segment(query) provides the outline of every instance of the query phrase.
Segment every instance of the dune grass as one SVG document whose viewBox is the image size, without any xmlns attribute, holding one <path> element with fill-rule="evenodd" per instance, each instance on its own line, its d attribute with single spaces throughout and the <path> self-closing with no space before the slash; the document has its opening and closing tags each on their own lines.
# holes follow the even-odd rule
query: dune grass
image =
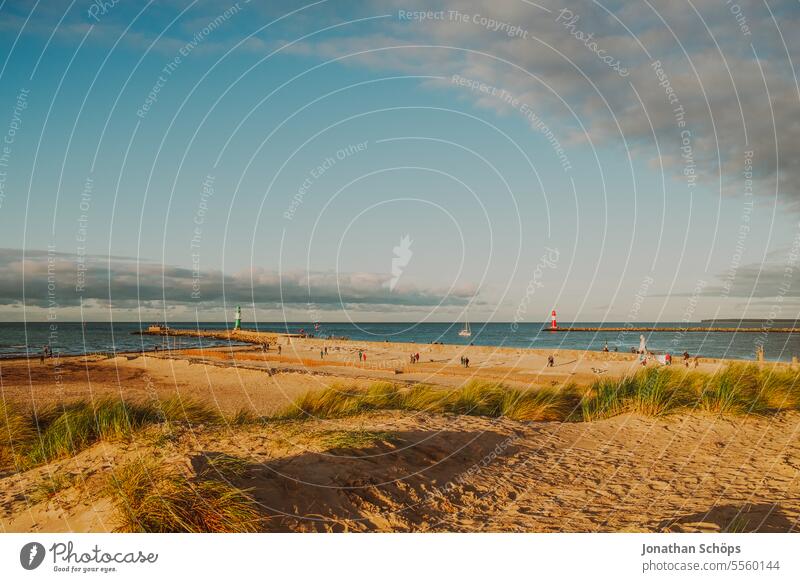
<svg viewBox="0 0 800 582">
<path fill-rule="evenodd" d="M 377 383 L 366 389 L 336 386 L 320 391 L 307 392 L 272 418 L 279 420 L 300 420 L 314 418 L 339 418 L 376 410 L 404 410 L 479 416 L 499 417 L 503 416 L 518 420 L 566 420 L 578 404 L 579 396 L 575 388 L 571 386 L 563 389 L 519 390 L 498 383 L 475 380 L 458 389 L 450 390 L 422 384 L 406 389 L 390 383 Z"/>
<path fill-rule="evenodd" d="M 76 483 L 77 477 L 71 474 L 57 473 L 54 472 L 46 475 L 39 481 L 34 486 L 28 497 L 32 503 L 37 503 L 49 501 L 55 497 L 58 493 L 71 487 Z"/>
<path fill-rule="evenodd" d="M 700 411 L 712 414 L 741 415 L 764 415 L 799 408 L 800 373 L 744 364 L 731 364 L 712 375 L 686 371 L 680 368 L 658 368 L 643 370 L 634 375 L 618 380 L 605 379 L 594 383 L 581 401 L 582 419 L 587 421 L 610 417 L 627 412 L 633 412 L 648 416 L 661 416 L 681 411 Z"/>
<path fill-rule="evenodd" d="M 141 462 L 136 461 L 114 470 L 109 481 L 108 491 L 118 511 L 118 522 L 116 531 L 131 533 L 248 533 L 260 531 L 263 519 L 254 500 L 246 490 L 239 489 L 224 478 L 214 478 L 214 471 L 210 469 L 192 479 L 174 470 L 169 470 L 153 461 Z M 229 463 L 226 468 L 239 470 L 240 463 Z"/>
<path fill-rule="evenodd" d="M 280 420 L 298 420 L 345 417 L 377 410 L 400 410 L 507 418 L 523 421 L 594 421 L 629 412 L 659 418 L 682 410 L 731 415 L 763 415 L 791 409 L 800 409 L 800 372 L 753 365 L 731 364 L 717 373 L 709 375 L 680 368 L 649 368 L 620 379 L 602 378 L 583 389 L 573 385 L 522 390 L 496 382 L 475 380 L 458 389 L 449 389 L 421 384 L 409 388 L 386 382 L 375 383 L 365 389 L 348 386 L 338 386 L 306 393 L 272 417 L 264 418 L 242 411 L 230 419 L 224 419 L 210 406 L 194 400 L 175 397 L 157 402 L 131 403 L 115 400 L 81 401 L 26 414 L 0 402 L 0 469 L 25 469 L 73 455 L 98 441 L 130 438 L 138 431 L 150 425 L 185 426 L 213 425 L 227 422 L 234 427 Z"/>
<path fill-rule="evenodd" d="M 249 464 L 246 459 L 225 454 L 205 455 L 205 466 L 200 473 L 202 477 L 215 476 L 224 479 L 233 479 L 241 477 L 247 470 Z"/>
<path fill-rule="evenodd" d="M 681 411 L 701 411 L 713 414 L 762 415 L 800 407 L 800 372 L 778 371 L 753 365 L 731 364 L 718 373 L 711 375 L 687 371 L 681 368 L 648 368 L 620 379 L 603 378 L 583 390 L 571 384 L 564 387 L 521 390 L 500 383 L 475 380 L 458 389 L 447 389 L 420 384 L 409 389 L 388 383 L 375 384 L 366 389 L 336 386 L 320 391 L 307 392 L 272 418 L 281 420 L 295 420 L 344 417 L 376 410 L 405 410 L 492 417 L 503 417 L 525 421 L 594 421 L 626 413 L 635 413 L 651 417 L 660 417 Z"/>
<path fill-rule="evenodd" d="M 135 432 L 149 425 L 172 423 L 195 425 L 218 423 L 222 421 L 221 416 L 205 404 L 193 400 L 174 397 L 159 402 L 147 403 L 130 403 L 119 400 L 76 401 L 59 407 L 53 407 L 33 413 L 25 414 L 9 406 L 0 405 L 0 467 L 28 468 L 73 455 L 100 440 L 115 440 L 131 438 Z"/>
<path fill-rule="evenodd" d="M 320 435 L 322 443 L 326 450 L 342 450 L 363 449 L 372 447 L 378 444 L 395 441 L 397 438 L 395 434 L 387 431 L 351 430 L 333 430 L 326 431 Z"/>
<path fill-rule="evenodd" d="M 19 465 L 23 448 L 36 437 L 37 432 L 33 420 L 28 416 L 23 414 L 0 401 L 0 468 Z"/>
<path fill-rule="evenodd" d="M 684 371 L 664 368 L 650 368 L 620 379 L 604 379 L 596 381 L 582 397 L 580 407 L 581 411 L 580 420 L 589 421 L 612 417 L 619 414 L 631 412 L 653 417 L 660 417 L 691 406 L 696 396 L 693 390 L 693 377 Z"/>
</svg>

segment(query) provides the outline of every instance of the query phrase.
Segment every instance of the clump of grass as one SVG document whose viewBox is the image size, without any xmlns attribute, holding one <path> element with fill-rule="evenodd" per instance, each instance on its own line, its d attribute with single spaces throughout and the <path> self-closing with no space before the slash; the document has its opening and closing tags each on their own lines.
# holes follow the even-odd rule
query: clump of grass
<svg viewBox="0 0 800 582">
<path fill-rule="evenodd" d="M 776 410 L 791 409 L 800 409 L 800 371 L 773 369 L 758 369 L 758 379 L 760 386 L 760 395 L 771 408 Z"/>
<path fill-rule="evenodd" d="M 44 428 L 33 446 L 26 455 L 26 461 L 33 465 L 44 463 L 75 454 L 98 440 L 111 440 L 127 438 L 136 430 L 148 424 L 159 421 L 157 411 L 151 407 L 126 403 L 122 401 L 101 400 L 94 403 L 78 402 L 65 406 L 59 411 L 48 411 L 39 418 Z"/>
<path fill-rule="evenodd" d="M 516 390 L 509 390 L 505 393 L 501 408 L 501 415 L 518 421 L 563 421 L 569 419 L 579 404 L 580 400 L 577 389 L 571 385 L 559 390 L 550 388 L 546 389 L 524 391 Z"/>
<path fill-rule="evenodd" d="M 255 502 L 248 492 L 240 489 L 225 481 L 208 478 L 208 474 L 204 474 L 193 480 L 177 472 L 168 470 L 152 462 L 134 462 L 113 471 L 108 488 L 119 513 L 118 532 L 164 533 L 184 532 L 189 533 L 249 533 L 259 531 L 262 519 Z"/>
<path fill-rule="evenodd" d="M 164 421 L 171 422 L 187 423 L 191 425 L 217 424 L 223 420 L 221 414 L 206 404 L 191 398 L 182 398 L 178 396 L 173 396 L 160 402 L 155 405 L 159 410 Z"/>
<path fill-rule="evenodd" d="M 409 390 L 404 390 L 395 385 L 383 383 L 374 385 L 365 390 L 361 389 L 334 387 L 320 391 L 306 393 L 276 415 L 278 419 L 337 418 L 375 410 L 395 409 L 494 417 L 506 416 L 520 420 L 565 420 L 579 401 L 573 388 L 562 390 L 546 389 L 535 391 L 516 390 L 499 383 L 474 381 L 458 389 L 448 390 L 426 385 L 418 385 Z"/>
<path fill-rule="evenodd" d="M 600 379 L 594 383 L 582 398 L 580 404 L 580 420 L 591 421 L 612 417 L 628 411 L 629 400 L 635 392 L 636 384 L 633 377 L 626 377 L 620 380 L 616 380 L 609 378 Z"/>
<path fill-rule="evenodd" d="M 60 492 L 72 486 L 76 480 L 76 476 L 71 474 L 57 473 L 50 473 L 38 482 L 35 485 L 29 496 L 30 502 L 37 503 L 51 500 Z"/>
<path fill-rule="evenodd" d="M 375 410 L 392 408 L 396 407 L 400 404 L 401 392 L 398 386 L 389 382 L 378 382 L 370 385 L 365 391 L 361 400 L 361 405 L 366 408 Z"/>
<path fill-rule="evenodd" d="M 159 403 L 131 403 L 120 400 L 77 401 L 60 407 L 53 407 L 39 412 L 35 417 L 31 414 L 25 415 L 7 406 L 0 407 L 0 466 L 12 465 L 18 468 L 26 468 L 73 455 L 98 441 L 128 439 L 137 431 L 149 425 L 169 423 L 187 423 L 195 425 L 220 422 L 221 416 L 207 406 L 194 400 L 171 398 Z"/>
<path fill-rule="evenodd" d="M 401 408 L 399 398 L 400 394 L 398 386 L 387 383 L 376 383 L 365 390 L 348 387 L 333 386 L 324 390 L 307 392 L 273 417 L 280 420 L 287 420 L 317 418 L 330 418 L 343 417 L 374 410 Z"/>
<path fill-rule="evenodd" d="M 202 476 L 217 476 L 224 479 L 232 479 L 242 477 L 246 472 L 249 464 L 246 459 L 225 454 L 208 454 L 204 456 L 205 462 L 205 466 L 201 473 Z"/>
<path fill-rule="evenodd" d="M 36 429 L 31 417 L 23 414 L 0 401 L 0 468 L 19 465 L 20 459 L 20 452 L 36 435 Z"/>
<path fill-rule="evenodd" d="M 581 400 L 581 413 L 583 421 L 590 421 L 612 417 L 623 413 L 632 412 L 648 416 L 657 417 L 672 413 L 693 402 L 691 386 L 684 371 L 661 368 L 650 368 L 619 379 L 602 379 L 595 382 Z"/>
<path fill-rule="evenodd" d="M 443 395 L 446 395 L 446 391 L 426 384 L 419 384 L 414 386 L 408 391 L 404 393 L 400 404 L 398 408 L 416 411 L 431 412 L 442 412 L 441 404 Z"/>
<path fill-rule="evenodd" d="M 707 378 L 701 389 L 699 397 L 699 408 L 710 413 L 721 414 L 764 414 L 772 410 L 768 401 L 763 395 L 764 379 L 756 366 L 731 365 L 722 371 Z M 776 384 L 769 386 L 771 398 L 775 399 L 778 391 L 784 389 Z"/>
<path fill-rule="evenodd" d="M 442 411 L 457 414 L 494 417 L 499 417 L 502 413 L 502 404 L 505 394 L 504 387 L 499 383 L 474 380 L 459 389 L 451 392 L 441 402 Z"/>
<path fill-rule="evenodd" d="M 345 450 L 362 449 L 374 446 L 381 443 L 394 442 L 397 438 L 395 434 L 387 431 L 347 430 L 333 430 L 322 433 L 321 438 L 323 446 L 328 450 L 340 449 Z"/>
<path fill-rule="evenodd" d="M 239 409 L 228 421 L 229 425 L 234 426 L 245 426 L 259 423 L 263 419 L 246 409 Z"/>
<path fill-rule="evenodd" d="M 659 368 L 647 369 L 620 380 L 608 379 L 599 380 L 592 385 L 581 402 L 582 420 L 589 421 L 610 417 L 627 412 L 635 412 L 646 416 L 657 417 L 683 410 L 695 409 L 716 414 L 752 414 L 759 415 L 792 407 L 794 401 L 794 375 L 780 374 L 774 377 L 765 374 L 755 366 L 745 366 L 733 364 L 713 376 L 685 372 L 679 369 Z"/>
<path fill-rule="evenodd" d="M 636 412 L 646 416 L 662 416 L 673 412 L 694 401 L 685 379 L 685 373 L 665 368 L 652 368 L 644 371 L 634 377 L 634 389 L 630 401 L 629 407 L 632 412 Z"/>
</svg>

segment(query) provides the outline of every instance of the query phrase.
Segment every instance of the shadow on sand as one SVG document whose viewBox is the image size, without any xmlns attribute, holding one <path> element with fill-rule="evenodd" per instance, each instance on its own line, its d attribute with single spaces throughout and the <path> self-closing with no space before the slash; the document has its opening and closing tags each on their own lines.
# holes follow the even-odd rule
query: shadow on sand
<svg viewBox="0 0 800 582">
<path fill-rule="evenodd" d="M 788 516 L 778 504 L 763 503 L 762 504 L 728 505 L 717 505 L 704 512 L 689 514 L 673 519 L 662 521 L 659 525 L 659 530 L 676 532 L 715 531 L 733 533 L 753 532 L 786 533 L 798 530 L 798 516 Z"/>
<path fill-rule="evenodd" d="M 237 475 L 228 478 L 236 486 L 249 491 L 265 517 L 266 531 L 422 531 L 445 523 L 457 513 L 460 499 L 467 497 L 473 501 L 487 492 L 475 492 L 468 479 L 478 475 L 492 464 L 502 462 L 502 458 L 514 454 L 513 437 L 492 432 L 438 432 L 410 431 L 393 433 L 391 438 L 357 449 L 331 449 L 324 452 L 310 452 L 261 464 L 243 464 Z M 206 451 L 192 458 L 193 469 L 199 474 L 221 457 L 231 458 L 218 452 Z"/>
</svg>

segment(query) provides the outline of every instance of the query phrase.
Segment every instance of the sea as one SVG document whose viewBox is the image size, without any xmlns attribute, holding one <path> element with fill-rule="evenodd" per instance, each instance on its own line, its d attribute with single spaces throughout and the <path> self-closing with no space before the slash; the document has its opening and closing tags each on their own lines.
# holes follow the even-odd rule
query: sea
<svg viewBox="0 0 800 582">
<path fill-rule="evenodd" d="M 546 329 L 549 323 L 520 323 L 516 325 L 507 322 L 471 323 L 472 336 L 467 338 L 457 335 L 464 323 L 337 323 L 271 322 L 243 325 L 243 329 L 284 333 L 305 333 L 324 338 L 333 337 L 365 341 L 415 342 L 420 343 L 440 342 L 446 344 L 551 349 L 603 350 L 606 344 L 609 350 L 628 352 L 639 345 L 640 331 L 553 332 Z M 47 343 L 54 352 L 64 355 L 92 353 L 118 353 L 226 345 L 230 342 L 205 338 L 148 336 L 134 333 L 146 329 L 147 325 L 134 322 L 16 323 L 0 323 L 0 358 L 38 356 Z M 658 353 L 682 354 L 685 350 L 693 356 L 741 359 L 754 359 L 757 345 L 763 345 L 766 361 L 790 361 L 794 355 L 800 357 L 800 330 L 796 333 L 758 332 L 645 332 L 648 349 Z M 169 322 L 170 327 L 177 329 L 203 329 L 224 330 L 231 324 L 208 322 Z M 621 322 L 559 322 L 560 327 L 627 327 Z M 636 322 L 635 327 L 706 327 L 704 323 Z"/>
</svg>

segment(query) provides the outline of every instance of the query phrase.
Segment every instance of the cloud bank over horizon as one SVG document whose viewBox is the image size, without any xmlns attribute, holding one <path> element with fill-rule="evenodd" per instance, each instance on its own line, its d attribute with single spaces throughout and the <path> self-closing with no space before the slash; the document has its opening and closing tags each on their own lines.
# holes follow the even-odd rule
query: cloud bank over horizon
<svg viewBox="0 0 800 582">
<path fill-rule="evenodd" d="M 104 309 L 119 311 L 182 309 L 183 314 L 199 309 L 213 319 L 221 318 L 226 306 L 240 304 L 261 308 L 299 312 L 364 311 L 383 308 L 399 310 L 408 309 L 464 306 L 475 297 L 475 289 L 464 287 L 449 289 L 427 288 L 401 282 L 390 288 L 391 273 L 279 272 L 258 268 L 227 275 L 218 270 L 196 270 L 127 257 L 87 256 L 39 250 L 23 251 L 19 249 L 0 249 L 0 307 L 19 307 L 47 309 L 54 306 L 59 309 L 80 306 L 100 312 Z"/>
</svg>

